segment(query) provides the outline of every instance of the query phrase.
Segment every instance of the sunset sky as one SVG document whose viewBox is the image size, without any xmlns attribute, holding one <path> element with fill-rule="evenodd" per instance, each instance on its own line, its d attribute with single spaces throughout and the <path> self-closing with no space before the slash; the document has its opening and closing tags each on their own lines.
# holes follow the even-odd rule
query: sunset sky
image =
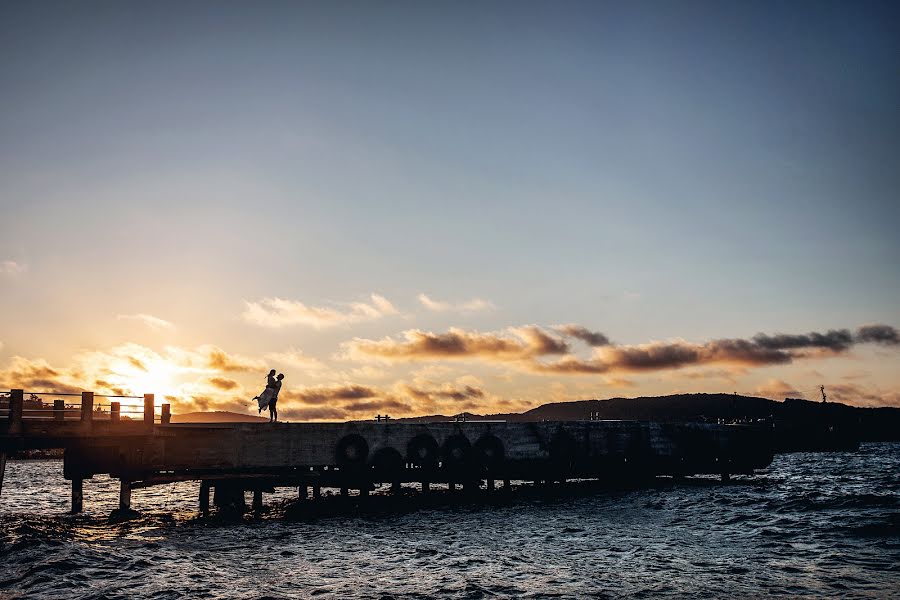
<svg viewBox="0 0 900 600">
<path fill-rule="evenodd" d="M 694 3 L 508 2 L 475 3 L 5 2 L 0 5 L 0 389 L 153 393 L 171 400 L 174 411 L 227 410 L 249 413 L 270 367 L 287 375 L 279 411 L 288 420 L 520 411 L 550 401 L 704 391 L 815 398 L 822 383 L 832 399 L 859 405 L 900 405 L 900 10 L 891 2 Z"/>
</svg>

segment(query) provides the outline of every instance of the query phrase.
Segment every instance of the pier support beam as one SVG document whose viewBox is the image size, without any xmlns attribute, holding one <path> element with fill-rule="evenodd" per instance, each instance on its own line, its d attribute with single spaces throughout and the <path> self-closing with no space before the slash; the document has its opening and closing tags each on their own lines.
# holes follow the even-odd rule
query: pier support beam
<svg viewBox="0 0 900 600">
<path fill-rule="evenodd" d="M 119 507 L 119 511 L 126 512 L 131 510 L 131 501 L 132 489 L 130 481 L 122 480 L 120 482 Z"/>
<path fill-rule="evenodd" d="M 492 478 L 488 478 L 487 481 L 487 488 L 490 492 L 495 490 L 495 480 Z"/>
<path fill-rule="evenodd" d="M 430 482 L 428 481 L 422 481 L 421 484 L 423 493 L 426 494 L 430 493 Z"/>
<path fill-rule="evenodd" d="M 309 498 L 308 492 L 308 488 L 306 485 L 298 486 L 298 499 L 303 502 Z"/>
<path fill-rule="evenodd" d="M 202 515 L 205 516 L 209 515 L 210 505 L 209 501 L 210 485 L 206 480 L 202 480 L 200 485 L 199 496 L 199 510 Z"/>
<path fill-rule="evenodd" d="M 261 513 L 263 506 L 263 499 L 261 490 L 253 490 L 253 497 L 252 510 L 256 513 Z"/>
<path fill-rule="evenodd" d="M 318 500 L 321 496 L 321 487 L 318 485 L 314 485 L 313 488 L 313 498 Z"/>
<path fill-rule="evenodd" d="M 72 479 L 71 508 L 71 514 L 80 514 L 83 510 L 83 480 L 79 478 Z"/>
</svg>

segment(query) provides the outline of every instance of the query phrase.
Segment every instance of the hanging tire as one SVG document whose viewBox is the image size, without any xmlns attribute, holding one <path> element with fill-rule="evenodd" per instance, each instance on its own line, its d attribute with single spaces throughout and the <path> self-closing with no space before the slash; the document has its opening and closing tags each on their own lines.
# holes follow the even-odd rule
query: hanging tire
<svg viewBox="0 0 900 600">
<path fill-rule="evenodd" d="M 396 449 L 389 447 L 378 449 L 374 454 L 371 461 L 371 466 L 375 476 L 374 481 L 394 482 L 401 476 L 405 467 L 403 456 Z"/>
<path fill-rule="evenodd" d="M 451 469 L 461 469 L 469 466 L 472 461 L 472 446 L 468 439 L 462 434 L 457 434 L 447 438 L 444 443 L 442 449 L 442 455 L 444 466 Z"/>
<path fill-rule="evenodd" d="M 432 468 L 437 466 L 440 458 L 440 449 L 436 440 L 430 434 L 421 434 L 412 438 L 407 445 L 407 460 L 419 467 L 424 468 Z"/>
<path fill-rule="evenodd" d="M 493 470 L 502 465 L 505 459 L 505 450 L 503 444 L 500 439 L 491 434 L 486 434 L 479 438 L 474 445 L 476 458 L 481 466 L 488 471 Z"/>
<path fill-rule="evenodd" d="M 357 434 L 350 434 L 341 439 L 337 444 L 335 454 L 337 464 L 342 467 L 360 466 L 364 465 L 368 456 L 369 450 L 368 444 L 364 438 Z"/>
<path fill-rule="evenodd" d="M 555 468 L 567 471 L 573 468 L 577 459 L 577 443 L 572 434 L 560 427 L 554 434 L 550 442 L 549 449 L 550 459 Z"/>
</svg>

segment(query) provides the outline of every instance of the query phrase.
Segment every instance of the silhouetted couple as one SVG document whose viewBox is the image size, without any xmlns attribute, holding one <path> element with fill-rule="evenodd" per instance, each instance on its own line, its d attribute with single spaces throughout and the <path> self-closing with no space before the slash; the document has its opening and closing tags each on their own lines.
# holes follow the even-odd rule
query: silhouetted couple
<svg viewBox="0 0 900 600">
<path fill-rule="evenodd" d="M 265 390 L 258 396 L 253 399 L 258 401 L 259 413 L 265 408 L 269 408 L 270 422 L 277 422 L 277 401 L 282 385 L 282 381 L 284 378 L 284 374 L 279 374 L 275 377 L 276 371 L 272 368 L 267 377 L 267 384 Z"/>
</svg>

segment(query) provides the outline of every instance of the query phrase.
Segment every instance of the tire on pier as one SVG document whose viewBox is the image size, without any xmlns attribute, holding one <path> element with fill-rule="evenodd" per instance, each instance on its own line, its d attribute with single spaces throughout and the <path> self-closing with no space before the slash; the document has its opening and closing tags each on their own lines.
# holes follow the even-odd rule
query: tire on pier
<svg viewBox="0 0 900 600">
<path fill-rule="evenodd" d="M 551 439 L 549 446 L 550 463 L 555 472 L 567 473 L 573 470 L 577 461 L 578 447 L 577 441 L 571 433 L 560 427 L 556 431 Z"/>
<path fill-rule="evenodd" d="M 476 441 L 474 446 L 475 452 L 475 456 L 483 471 L 492 472 L 499 468 L 503 463 L 505 459 L 505 450 L 502 441 L 493 434 L 485 434 Z"/>
<path fill-rule="evenodd" d="M 373 481 L 378 482 L 388 482 L 392 483 L 399 480 L 403 473 L 405 466 L 403 457 L 397 449 L 390 447 L 386 447 L 378 450 L 374 453 L 370 463 L 373 473 Z"/>
<path fill-rule="evenodd" d="M 432 469 L 436 467 L 440 458 L 440 448 L 436 440 L 430 434 L 419 434 L 412 438 L 407 445 L 407 460 L 415 465 L 424 469 Z"/>
<path fill-rule="evenodd" d="M 368 444 L 364 438 L 357 434 L 351 434 L 342 438 L 336 445 L 335 454 L 336 463 L 343 468 L 361 467 L 365 465 L 369 452 L 369 448 Z"/>
<path fill-rule="evenodd" d="M 444 443 L 442 449 L 443 467 L 449 470 L 459 472 L 463 472 L 472 466 L 473 453 L 471 444 L 468 439 L 462 434 L 456 434 L 447 438 Z"/>
</svg>

